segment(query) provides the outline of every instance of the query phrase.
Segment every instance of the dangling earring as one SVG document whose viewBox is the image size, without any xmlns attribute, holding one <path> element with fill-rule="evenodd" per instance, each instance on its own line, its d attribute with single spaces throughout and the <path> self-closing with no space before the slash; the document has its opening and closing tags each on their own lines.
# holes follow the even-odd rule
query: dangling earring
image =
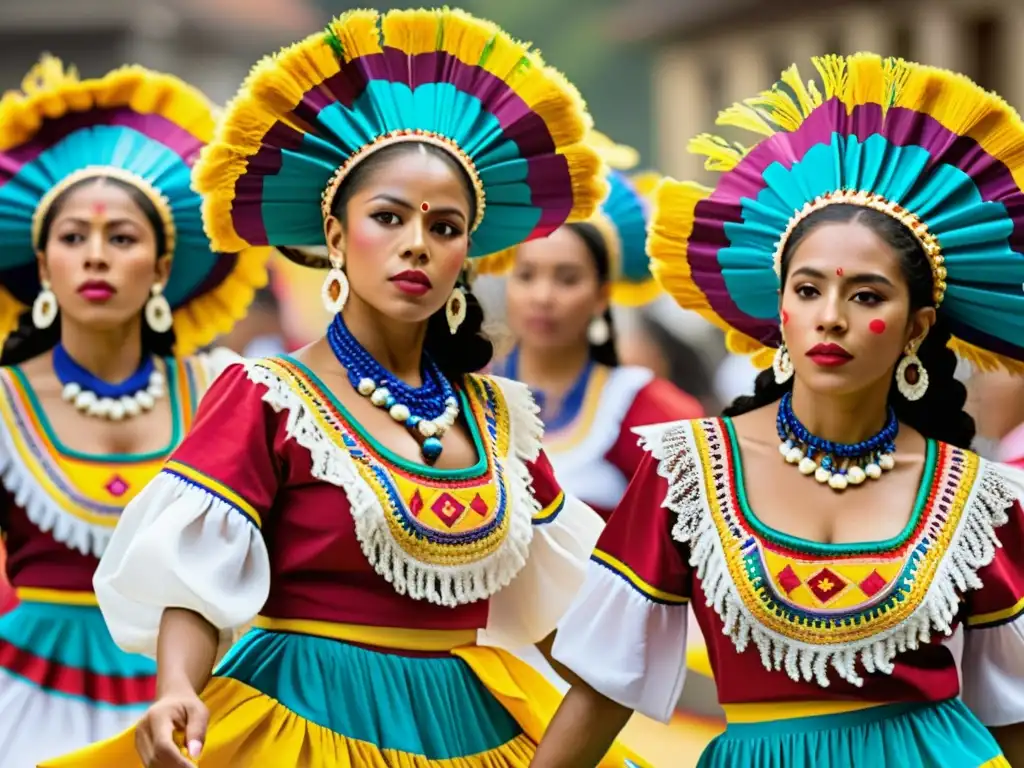
<svg viewBox="0 0 1024 768">
<path fill-rule="evenodd" d="M 587 330 L 587 336 L 589 343 L 593 346 L 601 346 L 605 344 L 609 341 L 611 333 L 609 325 L 607 321 L 603 315 L 595 315 L 592 319 Z"/>
<path fill-rule="evenodd" d="M 56 319 L 58 312 L 58 305 L 56 297 L 51 289 L 49 281 L 43 280 L 41 284 L 41 289 L 34 301 L 32 307 L 32 319 L 34 326 L 38 329 L 44 329 L 50 327 Z"/>
<path fill-rule="evenodd" d="M 772 367 L 774 374 L 774 379 L 777 384 L 783 384 L 789 380 L 794 374 L 794 368 L 786 345 L 783 340 L 775 352 L 772 363 Z"/>
<path fill-rule="evenodd" d="M 166 298 L 162 293 L 163 286 L 155 283 L 151 288 L 151 296 L 145 305 L 144 314 L 148 326 L 156 333 L 165 333 L 172 327 L 173 321 L 172 310 Z"/>
<path fill-rule="evenodd" d="M 323 304 L 326 310 L 334 316 L 343 310 L 349 296 L 350 285 L 347 276 L 343 270 L 344 262 L 344 256 L 336 256 L 332 254 L 330 258 L 331 268 L 325 278 L 321 292 Z"/>
<path fill-rule="evenodd" d="M 900 393 L 909 401 L 918 401 L 925 395 L 929 385 L 929 378 L 928 373 L 915 351 L 915 346 L 912 342 L 908 347 L 898 365 L 895 374 L 897 387 Z"/>
<path fill-rule="evenodd" d="M 467 311 L 466 299 L 465 294 L 459 286 L 455 286 L 452 291 L 446 303 L 445 308 L 446 318 L 451 335 L 455 335 L 465 319 Z"/>
</svg>

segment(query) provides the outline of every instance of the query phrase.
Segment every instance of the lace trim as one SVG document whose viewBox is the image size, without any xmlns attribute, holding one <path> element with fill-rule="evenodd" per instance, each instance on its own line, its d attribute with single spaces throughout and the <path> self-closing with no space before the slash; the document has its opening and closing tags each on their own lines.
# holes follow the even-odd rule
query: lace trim
<svg viewBox="0 0 1024 768">
<path fill-rule="evenodd" d="M 702 422 L 679 422 L 640 430 L 643 446 L 659 463 L 658 473 L 668 481 L 669 489 L 664 505 L 677 515 L 671 537 L 690 548 L 690 563 L 701 583 L 707 605 L 712 606 L 723 622 L 723 629 L 741 654 L 753 641 L 767 670 L 785 670 L 792 680 L 814 682 L 828 688 L 830 668 L 851 684 L 863 686 L 863 679 L 856 669 L 858 660 L 868 673 L 892 674 L 896 655 L 928 643 L 934 633 L 950 636 L 961 601 L 960 593 L 983 587 L 977 571 L 991 563 L 1000 544 L 994 530 L 1009 521 L 1008 511 L 1019 495 L 1018 481 L 1007 470 L 982 460 L 977 480 L 929 589 L 916 610 L 902 623 L 862 641 L 822 646 L 808 644 L 777 633 L 763 626 L 745 605 L 729 573 L 722 542 L 710 513 L 692 430 L 706 428 Z"/>
<path fill-rule="evenodd" d="M 489 598 L 508 585 L 526 564 L 533 533 L 532 518 L 541 506 L 534 496 L 529 471 L 525 463 L 539 455 L 543 428 L 529 390 L 514 382 L 492 378 L 505 397 L 510 413 L 510 455 L 504 459 L 509 482 L 509 527 L 506 539 L 495 552 L 480 560 L 462 565 L 442 567 L 426 564 L 411 557 L 399 544 L 390 532 L 385 511 L 378 498 L 359 473 L 350 455 L 329 435 L 324 433 L 299 396 L 285 380 L 258 362 L 244 362 L 249 380 L 268 389 L 262 398 L 277 412 L 287 412 L 286 433 L 311 454 L 311 474 L 318 479 L 342 488 L 348 498 L 360 547 L 369 564 L 390 583 L 398 594 L 451 607 Z"/>
</svg>

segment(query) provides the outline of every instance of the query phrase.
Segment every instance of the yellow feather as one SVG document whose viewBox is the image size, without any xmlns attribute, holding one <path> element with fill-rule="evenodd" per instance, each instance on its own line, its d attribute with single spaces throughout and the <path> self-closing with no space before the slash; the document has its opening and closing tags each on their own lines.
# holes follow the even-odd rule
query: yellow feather
<svg viewBox="0 0 1024 768">
<path fill-rule="evenodd" d="M 690 140 L 687 146 L 688 151 L 694 154 L 705 156 L 705 168 L 709 170 L 722 171 L 732 170 L 740 161 L 745 153 L 741 148 L 719 137 L 709 134 L 702 134 Z"/>
<path fill-rule="evenodd" d="M 346 62 L 366 55 L 382 53 L 380 26 L 380 15 L 377 11 L 360 9 L 347 12 L 329 24 L 330 31 L 337 37 L 343 48 Z"/>
<path fill-rule="evenodd" d="M 559 151 L 568 164 L 574 201 L 573 207 L 566 222 L 586 221 L 595 213 L 608 194 L 608 184 L 606 180 L 606 170 L 599 156 L 583 144 L 573 144 Z"/>
<path fill-rule="evenodd" d="M 761 112 L 745 103 L 737 103 L 721 111 L 716 120 L 717 125 L 734 127 L 767 136 L 775 135 L 776 131 L 769 123 Z"/>
<path fill-rule="evenodd" d="M 638 193 L 644 198 L 652 202 L 655 193 L 657 189 L 664 177 L 661 174 L 654 171 L 645 171 L 633 174 L 629 177 L 631 182 Z"/>
<path fill-rule="evenodd" d="M 793 91 L 797 98 L 797 103 L 802 116 L 806 117 L 814 107 L 819 106 L 821 102 L 819 97 L 817 103 L 812 94 L 808 89 L 805 83 L 801 78 L 797 67 L 794 63 L 782 73 L 781 80 L 785 84 Z"/>
<path fill-rule="evenodd" d="M 593 148 L 610 168 L 621 171 L 633 169 L 639 164 L 640 157 L 638 151 L 632 147 L 616 143 L 604 133 L 591 129 L 587 132 L 586 141 L 587 145 Z"/>
<path fill-rule="evenodd" d="M 408 10 L 392 10 L 383 16 L 381 24 L 384 46 L 398 49 L 410 55 L 435 52 L 438 48 L 438 38 L 441 27 L 441 15 L 443 11 L 436 10 L 412 9 Z"/>
</svg>

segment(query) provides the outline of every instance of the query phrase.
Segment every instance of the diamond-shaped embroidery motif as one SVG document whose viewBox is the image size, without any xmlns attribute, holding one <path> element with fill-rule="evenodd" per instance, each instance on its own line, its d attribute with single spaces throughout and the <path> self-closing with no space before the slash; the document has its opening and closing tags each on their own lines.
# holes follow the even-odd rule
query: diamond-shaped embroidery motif
<svg viewBox="0 0 1024 768">
<path fill-rule="evenodd" d="M 842 591 L 847 582 L 828 568 L 824 568 L 807 580 L 808 586 L 812 592 L 822 603 L 826 603 Z"/>
<path fill-rule="evenodd" d="M 470 504 L 470 508 L 475 512 L 482 517 L 486 517 L 489 511 L 488 507 L 486 503 L 478 493 Z"/>
<path fill-rule="evenodd" d="M 435 515 L 450 528 L 455 524 L 465 511 L 466 507 L 451 495 L 445 492 L 434 502 L 431 508 Z"/>
<path fill-rule="evenodd" d="M 784 569 L 777 574 L 777 580 L 779 585 L 784 589 L 787 594 L 791 592 L 802 583 L 800 579 L 788 564 Z"/>
<path fill-rule="evenodd" d="M 129 489 L 129 485 L 126 480 L 125 480 L 118 475 L 115 475 L 106 483 L 105 488 L 112 496 L 119 497 L 125 494 Z"/>
<path fill-rule="evenodd" d="M 422 498 L 418 489 L 414 494 L 409 503 L 409 509 L 413 517 L 418 517 L 424 506 Z"/>
<path fill-rule="evenodd" d="M 886 580 L 879 574 L 877 570 L 873 570 L 872 573 L 859 583 L 859 587 L 868 597 L 872 597 L 885 587 L 887 584 Z"/>
</svg>

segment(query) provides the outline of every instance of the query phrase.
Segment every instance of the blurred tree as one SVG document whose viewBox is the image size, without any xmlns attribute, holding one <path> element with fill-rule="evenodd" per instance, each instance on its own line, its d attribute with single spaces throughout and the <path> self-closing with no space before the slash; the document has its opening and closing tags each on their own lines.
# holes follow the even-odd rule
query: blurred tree
<svg viewBox="0 0 1024 768">
<path fill-rule="evenodd" d="M 607 18 L 611 9 L 620 4 L 620 0 L 463 0 L 453 4 L 481 17 L 491 19 L 517 38 L 532 42 L 542 53 L 548 63 L 565 73 L 585 96 L 598 128 L 620 142 L 632 145 L 640 151 L 646 165 L 650 165 L 653 133 L 651 114 L 651 55 L 640 46 L 628 46 L 609 40 Z M 340 13 L 350 7 L 365 7 L 365 5 L 329 0 L 316 0 L 328 15 Z M 384 0 L 370 4 L 381 11 L 397 8 L 424 7 L 428 2 L 388 2 Z"/>
</svg>

